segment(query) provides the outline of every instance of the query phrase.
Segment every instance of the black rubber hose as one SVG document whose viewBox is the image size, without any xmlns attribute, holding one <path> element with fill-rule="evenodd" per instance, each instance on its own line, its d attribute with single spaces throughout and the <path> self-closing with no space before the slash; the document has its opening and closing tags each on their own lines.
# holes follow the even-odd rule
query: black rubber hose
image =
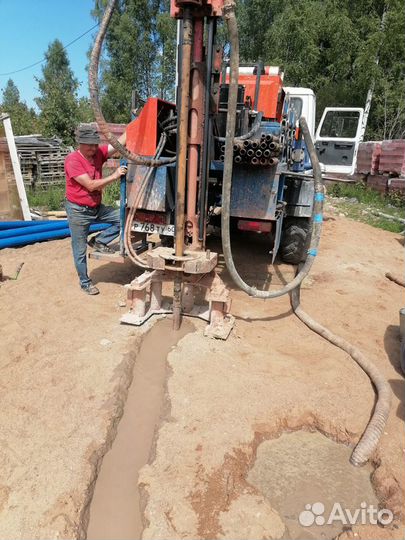
<svg viewBox="0 0 405 540">
<path fill-rule="evenodd" d="M 250 131 L 245 134 L 242 135 L 234 138 L 234 141 L 241 141 L 246 140 L 252 137 L 256 134 L 260 127 L 263 116 L 263 112 L 258 112 L 256 116 L 255 120 Z M 215 140 L 217 140 L 221 142 L 225 142 L 226 141 L 226 137 L 215 137 Z"/>
<path fill-rule="evenodd" d="M 133 153 L 120 143 L 116 137 L 110 132 L 100 107 L 99 101 L 98 80 L 98 70 L 101 51 L 103 41 L 115 6 L 116 0 L 110 0 L 107 6 L 100 25 L 98 34 L 95 41 L 91 55 L 89 70 L 89 86 L 91 102 L 95 118 L 100 130 L 108 141 L 119 153 L 127 158 L 131 162 L 138 165 L 142 165 L 150 167 L 160 167 L 175 162 L 177 158 L 165 158 L 157 160 L 143 157 Z"/>
<path fill-rule="evenodd" d="M 124 231 L 124 243 L 126 251 L 130 259 L 138 266 L 142 268 L 149 268 L 145 261 L 140 257 L 138 255 L 132 246 L 131 235 L 131 229 L 133 220 L 136 213 L 142 197 L 148 185 L 154 169 L 152 168 L 148 168 L 141 182 L 136 196 L 126 218 L 126 223 Z M 156 149 L 155 158 L 159 158 L 164 148 L 167 137 L 164 132 L 162 134 L 159 143 Z"/>
<path fill-rule="evenodd" d="M 222 205 L 222 241 L 224 256 L 228 270 L 235 284 L 250 295 L 261 298 L 269 298 L 276 297 L 291 291 L 291 299 L 293 310 L 303 323 L 328 341 L 346 351 L 369 376 L 377 391 L 378 399 L 371 419 L 366 429 L 351 455 L 350 462 L 356 466 L 364 465 L 374 451 L 384 430 L 390 411 L 392 393 L 388 384 L 376 367 L 356 348 L 345 340 L 334 334 L 308 316 L 299 305 L 300 285 L 303 278 L 307 275 L 316 255 L 321 232 L 323 201 L 324 197 L 322 179 L 319 163 L 309 130 L 305 119 L 300 118 L 300 125 L 313 167 L 315 187 L 314 200 L 314 208 L 311 220 L 312 226 L 311 243 L 307 258 L 296 278 L 281 290 L 273 293 L 258 290 L 247 285 L 241 278 L 237 272 L 233 261 L 230 243 L 230 203 L 233 160 L 233 141 L 235 126 L 238 80 L 239 49 L 237 23 L 234 11 L 235 5 L 233 0 L 225 0 L 225 16 L 231 45 L 230 80 L 226 134 Z"/>
<path fill-rule="evenodd" d="M 380 438 L 384 431 L 387 420 L 390 412 L 392 393 L 389 385 L 383 376 L 373 363 L 362 354 L 361 351 L 341 337 L 334 334 L 329 330 L 311 318 L 300 306 L 300 291 L 297 289 L 291 293 L 291 303 L 295 314 L 306 326 L 336 346 L 348 353 L 351 357 L 365 372 L 369 377 L 377 392 L 377 402 L 372 416 L 360 440 L 354 449 L 351 456 L 350 461 L 354 466 L 362 466 L 367 462 L 377 446 Z"/>
<path fill-rule="evenodd" d="M 251 296 L 264 299 L 276 298 L 290 292 L 299 285 L 308 274 L 316 256 L 322 228 L 322 217 L 324 194 L 321 171 L 316 152 L 305 118 L 300 117 L 300 125 L 313 167 L 314 175 L 314 198 L 313 211 L 311 219 L 311 234 L 310 247 L 304 264 L 301 270 L 295 278 L 283 288 L 275 291 L 263 291 L 249 285 L 242 279 L 236 269 L 232 254 L 230 236 L 230 209 L 233 166 L 233 147 L 236 119 L 239 63 L 239 46 L 238 31 L 235 13 L 235 2 L 231 0 L 226 0 L 224 6 L 224 14 L 227 25 L 231 48 L 230 67 L 230 77 L 225 144 L 224 166 L 222 194 L 221 232 L 223 253 L 226 265 L 232 279 L 237 286 Z"/>
</svg>

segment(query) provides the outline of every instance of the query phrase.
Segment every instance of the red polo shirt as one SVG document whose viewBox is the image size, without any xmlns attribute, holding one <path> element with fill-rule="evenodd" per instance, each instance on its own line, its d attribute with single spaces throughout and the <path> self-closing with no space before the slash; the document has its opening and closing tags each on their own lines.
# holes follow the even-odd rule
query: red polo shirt
<svg viewBox="0 0 405 540">
<path fill-rule="evenodd" d="M 92 179 L 102 179 L 102 166 L 108 158 L 108 146 L 104 145 L 99 147 L 95 156 L 92 162 L 88 161 L 78 150 L 69 154 L 65 160 L 66 192 L 66 198 L 71 202 L 84 206 L 96 207 L 101 203 L 102 197 L 102 191 L 89 191 L 75 180 L 76 177 L 86 174 Z"/>
</svg>

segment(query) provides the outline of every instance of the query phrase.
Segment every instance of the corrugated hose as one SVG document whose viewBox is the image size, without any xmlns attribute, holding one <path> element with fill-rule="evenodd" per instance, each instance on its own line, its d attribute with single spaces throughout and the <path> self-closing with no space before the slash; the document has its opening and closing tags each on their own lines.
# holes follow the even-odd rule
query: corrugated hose
<svg viewBox="0 0 405 540">
<path fill-rule="evenodd" d="M 375 450 L 383 432 L 390 412 L 392 392 L 389 385 L 383 376 L 373 363 L 369 360 L 354 346 L 318 323 L 302 310 L 300 303 L 300 287 L 303 280 L 308 274 L 311 268 L 318 249 L 322 228 L 324 191 L 320 166 L 310 133 L 305 118 L 301 118 L 299 122 L 312 164 L 314 175 L 314 198 L 313 211 L 311 219 L 311 239 L 307 257 L 295 278 L 283 288 L 277 291 L 261 291 L 245 283 L 237 271 L 232 256 L 230 237 L 230 208 L 233 162 L 233 145 L 235 130 L 237 99 L 239 60 L 239 49 L 238 30 L 235 13 L 235 0 L 224 0 L 224 11 L 231 47 L 230 70 L 230 79 L 226 131 L 222 202 L 222 215 L 221 219 L 223 252 L 227 268 L 235 284 L 249 295 L 257 298 L 268 299 L 291 293 L 291 305 L 296 316 L 309 328 L 334 345 L 347 352 L 369 377 L 377 392 L 377 401 L 371 418 L 365 430 L 353 451 L 350 460 L 353 465 L 360 466 L 366 463 Z"/>
</svg>

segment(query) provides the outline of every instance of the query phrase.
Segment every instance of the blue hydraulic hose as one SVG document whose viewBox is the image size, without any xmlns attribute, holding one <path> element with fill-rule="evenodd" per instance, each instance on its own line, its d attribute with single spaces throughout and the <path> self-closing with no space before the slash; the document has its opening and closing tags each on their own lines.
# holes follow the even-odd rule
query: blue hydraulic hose
<svg viewBox="0 0 405 540">
<path fill-rule="evenodd" d="M 126 175 L 121 175 L 120 182 L 120 255 L 124 256 L 125 252 L 125 243 L 124 238 L 126 215 Z M 121 158 L 120 163 L 121 166 L 127 166 L 127 160 Z"/>
<path fill-rule="evenodd" d="M 38 232 L 31 234 L 27 234 L 10 238 L 6 238 L 0 239 L 0 249 L 5 248 L 25 245 L 48 240 L 67 237 L 70 236 L 70 229 L 67 227 L 63 228 L 50 231 Z M 90 226 L 90 232 L 94 232 L 98 231 L 103 230 L 111 226 L 111 224 L 94 224 Z"/>
</svg>

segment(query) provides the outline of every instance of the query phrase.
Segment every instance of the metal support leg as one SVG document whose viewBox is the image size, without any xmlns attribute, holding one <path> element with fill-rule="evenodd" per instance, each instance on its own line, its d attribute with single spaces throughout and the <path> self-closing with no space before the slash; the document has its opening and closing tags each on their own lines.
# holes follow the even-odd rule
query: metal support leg
<svg viewBox="0 0 405 540">
<path fill-rule="evenodd" d="M 158 281 L 153 281 L 151 284 L 150 310 L 153 311 L 159 310 L 161 309 L 162 299 L 162 282 Z"/>
</svg>

